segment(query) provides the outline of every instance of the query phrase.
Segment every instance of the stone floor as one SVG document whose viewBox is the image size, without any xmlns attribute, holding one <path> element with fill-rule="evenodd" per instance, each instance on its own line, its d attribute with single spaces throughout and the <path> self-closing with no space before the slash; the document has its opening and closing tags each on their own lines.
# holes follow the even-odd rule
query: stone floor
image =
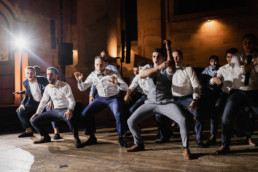
<svg viewBox="0 0 258 172">
<path fill-rule="evenodd" d="M 52 142 L 38 145 L 32 144 L 39 136 L 38 134 L 30 138 L 17 138 L 18 134 L 4 134 L 0 135 L 0 172 L 24 172 L 28 171 L 37 172 L 49 172 L 64 171 L 75 172 L 79 171 L 96 172 L 110 172 L 135 171 L 139 172 L 174 171 L 235 171 L 258 171 L 258 147 L 250 147 L 244 143 L 244 138 L 233 138 L 231 149 L 231 153 L 227 155 L 215 155 L 214 153 L 220 144 L 207 148 L 198 148 L 194 140 L 194 136 L 191 132 L 190 148 L 193 155 L 194 159 L 190 160 L 185 160 L 182 155 L 181 142 L 181 138 L 175 138 L 171 139 L 171 143 L 161 144 L 155 144 L 156 128 L 147 128 L 143 130 L 145 142 L 146 151 L 131 153 L 127 153 L 124 148 L 118 145 L 116 131 L 112 128 L 97 129 L 97 134 L 98 144 L 78 149 L 74 148 L 72 133 L 61 133 L 62 139 L 57 141 L 53 140 Z M 132 144 L 132 137 L 128 135 L 127 140 L 129 144 Z M 80 131 L 81 140 L 84 142 L 87 138 L 82 135 L 82 131 Z M 258 141 L 257 131 L 253 138 Z"/>
</svg>

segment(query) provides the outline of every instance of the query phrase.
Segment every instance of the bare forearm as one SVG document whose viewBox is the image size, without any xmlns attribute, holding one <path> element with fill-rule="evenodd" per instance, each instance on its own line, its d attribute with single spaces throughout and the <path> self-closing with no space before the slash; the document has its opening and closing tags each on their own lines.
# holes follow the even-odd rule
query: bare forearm
<svg viewBox="0 0 258 172">
<path fill-rule="evenodd" d="M 129 88 L 126 93 L 126 96 L 130 96 L 132 92 L 131 88 L 130 90 Z"/>
<path fill-rule="evenodd" d="M 156 67 L 143 70 L 143 71 L 139 73 L 141 74 L 139 74 L 141 78 L 145 78 L 153 74 L 154 73 L 158 72 L 160 70 L 159 66 L 156 66 Z"/>
<path fill-rule="evenodd" d="M 243 70 L 244 72 L 248 72 L 254 67 L 257 65 L 256 61 L 253 62 L 249 64 L 247 64 L 243 66 Z"/>
<path fill-rule="evenodd" d="M 172 51 L 171 47 L 167 47 L 169 48 L 166 48 L 167 54 L 167 61 L 172 61 L 173 60 L 172 55 Z"/>
<path fill-rule="evenodd" d="M 169 61 L 168 71 L 171 73 L 175 72 L 176 68 L 175 70 L 175 63 L 174 59 L 173 59 Z"/>
<path fill-rule="evenodd" d="M 166 48 L 167 52 L 167 61 L 169 61 L 168 71 L 171 73 L 175 71 L 175 62 L 173 57 L 172 56 L 172 51 L 170 46 Z"/>
</svg>

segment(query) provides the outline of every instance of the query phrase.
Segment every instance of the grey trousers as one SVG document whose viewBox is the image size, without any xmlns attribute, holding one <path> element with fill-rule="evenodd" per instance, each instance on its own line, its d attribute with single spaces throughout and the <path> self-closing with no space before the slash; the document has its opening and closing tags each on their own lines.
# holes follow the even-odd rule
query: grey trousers
<svg viewBox="0 0 258 172">
<path fill-rule="evenodd" d="M 162 105 L 158 104 L 144 104 L 137 109 L 131 116 L 128 120 L 127 122 L 134 139 L 134 144 L 143 144 L 143 140 L 141 136 L 141 131 L 139 126 L 140 122 L 156 114 L 160 114 L 164 115 L 173 120 L 178 124 L 180 128 L 180 132 L 182 140 L 182 143 L 184 148 L 188 148 L 189 144 L 188 143 L 188 138 L 187 121 L 186 117 L 183 114 L 177 104 L 171 103 L 170 103 Z"/>
</svg>

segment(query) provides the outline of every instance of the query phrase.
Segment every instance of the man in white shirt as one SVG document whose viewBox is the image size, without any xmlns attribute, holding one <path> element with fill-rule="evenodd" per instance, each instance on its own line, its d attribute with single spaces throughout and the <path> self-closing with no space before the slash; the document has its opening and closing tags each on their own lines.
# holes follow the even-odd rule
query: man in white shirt
<svg viewBox="0 0 258 172">
<path fill-rule="evenodd" d="M 65 121 L 68 125 L 70 129 L 73 133 L 75 141 L 75 147 L 78 148 L 82 145 L 81 144 L 78 134 L 78 130 L 74 124 L 74 122 L 72 119 L 73 115 L 73 111 L 76 103 L 74 99 L 72 91 L 69 85 L 66 83 L 58 80 L 58 70 L 54 67 L 49 67 L 46 72 L 49 83 L 46 88 L 37 110 L 35 114 L 32 116 L 30 120 L 32 125 L 38 132 L 41 136 L 40 140 L 33 142 L 36 144 L 48 142 L 52 141 L 47 132 L 44 128 L 45 123 L 53 121 Z M 50 97 L 52 100 L 54 105 L 54 109 L 50 111 L 44 112 L 43 111 L 44 108 Z"/>
<path fill-rule="evenodd" d="M 131 95 L 134 91 L 136 88 L 138 92 L 141 95 L 139 99 L 135 101 L 135 103 L 131 106 L 129 110 L 130 114 L 132 114 L 138 107 L 142 105 L 147 98 L 148 90 L 149 90 L 147 80 L 146 82 L 146 78 L 141 78 L 139 74 L 136 74 L 131 83 L 128 89 L 124 98 L 124 100 L 127 104 L 131 99 L 132 101 Z M 143 70 L 141 69 L 147 64 L 145 63 L 141 63 L 138 65 L 139 71 Z M 137 97 L 139 97 L 138 95 Z"/>
<path fill-rule="evenodd" d="M 140 78 L 147 78 L 148 85 L 149 87 L 148 98 L 143 105 L 138 108 L 130 117 L 127 122 L 134 139 L 134 145 L 126 150 L 129 152 L 141 151 L 146 150 L 141 135 L 140 125 L 139 127 L 140 122 L 158 113 L 166 116 L 178 123 L 182 140 L 183 148 L 183 156 L 188 159 L 190 159 L 191 154 L 189 150 L 188 135 L 187 124 L 187 120 L 183 114 L 180 108 L 175 103 L 172 96 L 171 89 L 172 77 L 175 71 L 175 63 L 171 56 L 171 52 L 170 41 L 165 40 L 166 47 L 168 56 L 167 61 L 161 49 L 154 49 L 152 53 L 152 58 L 154 65 L 146 65 L 140 73 Z"/>
<path fill-rule="evenodd" d="M 110 58 L 105 51 L 101 51 L 100 55 L 106 63 L 106 65 L 105 69 L 111 70 L 118 73 L 118 74 L 121 78 L 121 75 L 117 67 L 118 66 L 113 65 L 109 63 L 109 58 Z M 91 103 L 94 99 L 95 96 L 94 95 L 96 91 L 96 89 L 94 85 L 92 85 L 90 90 L 89 97 L 89 103 Z"/>
<path fill-rule="evenodd" d="M 220 67 L 214 76 L 214 77 L 211 78 L 209 82 L 210 85 L 214 85 L 221 86 L 221 92 L 218 92 L 217 97 L 215 100 L 213 108 L 213 113 L 217 113 L 212 117 L 211 121 L 211 125 L 212 125 L 212 123 L 218 124 L 219 118 L 223 112 L 225 104 L 230 92 L 232 86 L 233 78 L 233 74 L 232 76 L 233 69 L 231 63 L 231 58 L 234 54 L 238 53 L 238 50 L 234 48 L 231 48 L 227 50 L 225 54 L 226 56 L 226 61 L 229 62 L 225 65 Z M 212 127 L 211 126 L 210 134 L 210 136 L 207 142 L 206 143 L 207 146 L 212 145 L 216 143 L 216 130 L 212 129 Z"/>
<path fill-rule="evenodd" d="M 172 50 L 172 55 L 174 59 L 176 67 L 176 71 L 173 76 L 172 83 L 172 93 L 173 97 L 178 105 L 182 107 L 183 109 L 187 109 L 195 118 L 196 119 L 195 123 L 196 141 L 199 147 L 203 147 L 202 138 L 201 139 L 202 130 L 202 126 L 203 122 L 201 117 L 200 117 L 196 111 L 196 109 L 197 101 L 200 96 L 200 85 L 197 77 L 195 72 L 192 67 L 184 67 L 182 63 L 183 58 L 183 54 L 181 50 Z M 157 119 L 159 125 L 161 136 L 161 140 L 158 142 L 163 143 L 170 141 L 169 140 L 169 138 L 166 129 L 165 130 L 166 125 L 164 116 L 157 114 L 156 117 L 156 121 Z"/>
<path fill-rule="evenodd" d="M 23 127 L 25 128 L 25 132 L 19 135 L 18 137 L 20 138 L 25 137 L 29 137 L 33 136 L 33 134 L 29 120 L 31 116 L 35 113 L 38 107 L 39 103 L 41 99 L 46 86 L 48 85 L 48 80 L 44 77 L 40 76 L 36 76 L 36 71 L 34 67 L 30 66 L 29 66 L 25 68 L 25 75 L 27 79 L 23 81 L 23 84 L 25 88 L 25 95 L 21 103 L 21 104 L 17 110 L 17 114 L 21 122 Z"/>
<path fill-rule="evenodd" d="M 114 114 L 116 121 L 117 132 L 119 137 L 119 142 L 120 146 L 126 147 L 126 144 L 122 137 L 123 133 L 122 132 L 121 121 L 122 117 L 121 104 L 118 96 L 119 90 L 125 91 L 128 89 L 128 85 L 122 79 L 119 74 L 111 70 L 105 69 L 106 63 L 101 56 L 95 57 L 95 69 L 87 78 L 84 82 L 82 81 L 83 77 L 83 74 L 79 72 L 75 72 L 74 75 L 78 82 L 78 87 L 81 92 L 87 89 L 93 84 L 97 90 L 98 94 L 94 100 L 83 110 L 82 115 L 85 120 L 86 131 L 85 135 L 90 135 L 89 139 L 84 143 L 87 145 L 97 144 L 97 140 L 95 136 L 96 127 L 95 126 L 94 117 L 95 113 L 102 110 L 108 106 Z"/>
<path fill-rule="evenodd" d="M 232 90 L 230 95 L 227 100 L 223 114 L 222 121 L 222 145 L 217 152 L 219 154 L 227 154 L 230 150 L 231 128 L 232 119 L 240 110 L 246 106 L 250 107 L 257 115 L 258 111 L 258 64 L 258 53 L 256 48 L 257 44 L 257 37 L 253 34 L 245 34 L 242 41 L 242 46 L 245 51 L 242 56 L 233 56 L 231 60 L 232 65 L 233 69 L 233 77 Z"/>
</svg>

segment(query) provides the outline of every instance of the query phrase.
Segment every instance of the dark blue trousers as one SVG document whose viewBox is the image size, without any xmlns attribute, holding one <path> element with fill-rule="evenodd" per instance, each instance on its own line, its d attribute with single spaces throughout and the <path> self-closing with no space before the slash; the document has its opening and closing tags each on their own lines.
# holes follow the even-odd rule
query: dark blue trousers
<svg viewBox="0 0 258 172">
<path fill-rule="evenodd" d="M 29 128 L 31 127 L 30 123 L 30 119 L 32 115 L 34 115 L 37 109 L 39 104 L 38 102 L 33 102 L 35 103 L 27 105 L 26 104 L 25 109 L 21 109 L 19 113 L 17 110 L 17 113 L 18 117 L 21 122 L 22 125 L 25 130 L 25 128 Z"/>
<path fill-rule="evenodd" d="M 229 95 L 230 94 L 228 94 L 224 92 L 220 92 L 216 97 L 216 99 L 214 99 L 215 106 L 210 108 L 212 108 L 212 110 L 210 112 L 210 135 L 215 137 L 216 138 L 218 127 L 218 122 L 220 118 L 220 117 L 223 112 L 225 105 L 226 102 Z"/>
<path fill-rule="evenodd" d="M 249 106 L 252 111 L 254 111 L 254 113 L 258 113 L 258 90 L 247 91 L 237 90 L 232 90 L 232 92 L 230 95 L 227 100 L 223 114 L 222 121 L 222 145 L 224 146 L 228 146 L 230 145 L 231 133 L 232 122 L 235 115 L 237 115 L 245 106 Z"/>
<path fill-rule="evenodd" d="M 21 109 L 20 112 L 17 112 L 18 117 L 21 122 L 24 129 L 31 127 L 30 120 L 31 116 L 35 114 L 37 110 L 39 103 L 39 102 L 34 101 L 33 103 L 25 106 L 25 109 Z M 57 126 L 55 122 L 53 120 L 51 123 L 53 127 L 53 128 L 57 128 Z M 47 108 L 46 107 L 46 111 L 50 111 L 53 109 Z"/>
<path fill-rule="evenodd" d="M 51 111 L 47 111 L 40 114 L 31 121 L 32 126 L 37 130 L 40 135 L 46 137 L 50 137 L 45 129 L 45 124 L 50 122 L 53 121 L 65 121 L 69 127 L 69 128 L 72 132 L 75 138 L 78 138 L 78 130 L 75 124 L 74 123 L 74 116 L 72 119 L 68 120 L 66 118 L 64 115 L 64 114 L 67 110 L 67 108 L 63 108 L 65 109 L 52 109 Z"/>
<path fill-rule="evenodd" d="M 88 135 L 90 135 L 96 132 L 95 119 L 95 113 L 96 113 L 102 110 L 108 106 L 113 113 L 116 121 L 116 125 L 118 136 L 122 137 L 121 120 L 121 116 L 122 118 L 121 111 L 121 104 L 118 96 L 114 96 L 106 98 L 98 96 L 96 96 L 96 97 L 92 103 L 91 103 L 85 108 L 81 114 L 84 119 L 85 119 L 85 133 Z"/>
</svg>

